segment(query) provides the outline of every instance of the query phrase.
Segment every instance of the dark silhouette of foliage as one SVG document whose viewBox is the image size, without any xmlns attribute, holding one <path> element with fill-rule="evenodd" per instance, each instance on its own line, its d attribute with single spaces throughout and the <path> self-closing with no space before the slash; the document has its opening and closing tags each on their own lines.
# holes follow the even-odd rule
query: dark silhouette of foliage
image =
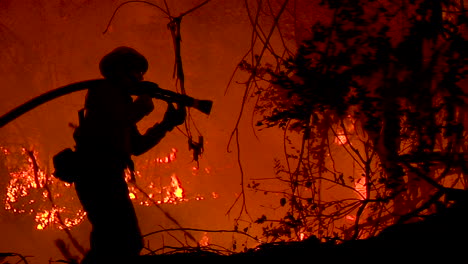
<svg viewBox="0 0 468 264">
<path fill-rule="evenodd" d="M 270 84 L 259 88 L 256 94 L 260 98 L 255 112 L 262 117 L 257 124 L 260 129 L 276 127 L 285 130 L 285 160 L 276 162 L 277 180 L 290 187 L 278 203 L 289 208 L 282 219 L 269 219 L 264 215 L 256 221 L 264 226 L 264 235 L 271 240 L 297 240 L 313 235 L 321 239 L 354 239 L 374 236 L 387 226 L 401 222 L 416 221 L 420 216 L 433 214 L 450 204 L 447 194 L 467 187 L 467 147 L 466 68 L 467 52 L 466 13 L 462 1 L 377 1 L 373 0 L 353 1 L 323 0 L 321 5 L 334 13 L 331 22 L 316 22 L 311 29 L 312 36 L 301 44 L 295 55 L 283 61 L 280 68 L 269 65 L 256 67 L 244 60 L 240 67 Z M 254 190 L 262 190 L 258 183 L 252 185 Z M 341 197 L 332 197 L 339 192 L 348 194 Z"/>
</svg>

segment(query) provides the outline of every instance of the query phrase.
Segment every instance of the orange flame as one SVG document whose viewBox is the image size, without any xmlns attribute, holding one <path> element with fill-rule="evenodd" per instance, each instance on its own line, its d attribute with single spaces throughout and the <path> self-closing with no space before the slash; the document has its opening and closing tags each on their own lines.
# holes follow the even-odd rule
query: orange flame
<svg viewBox="0 0 468 264">
<path fill-rule="evenodd" d="M 177 149 L 173 148 L 172 148 L 170 153 L 164 157 L 155 159 L 156 163 L 168 163 L 172 162 L 176 159 L 176 155 Z"/>
<path fill-rule="evenodd" d="M 177 174 L 172 174 L 171 177 L 171 186 L 168 191 L 168 195 L 164 201 L 165 202 L 170 202 L 181 201 L 185 197 L 185 193 L 184 190 L 181 185 L 180 181 L 176 175 Z"/>
<path fill-rule="evenodd" d="M 36 158 L 39 153 L 17 148 L 8 148 L 0 146 L 0 154 L 6 158 L 10 181 L 6 189 L 6 198 L 4 204 L 4 208 L 12 213 L 28 214 L 32 215 L 37 230 L 44 230 L 48 228 L 57 228 L 61 229 L 75 227 L 84 221 L 86 214 L 81 208 L 78 200 L 72 197 L 63 195 L 63 192 L 68 192 L 74 185 L 65 183 L 53 177 L 41 170 Z M 139 195 L 139 190 L 129 183 L 129 196 L 132 201 L 143 206 L 151 206 L 155 203 L 159 204 L 166 203 L 170 203 L 175 204 L 188 201 L 185 191 L 180 180 L 176 174 L 172 174 L 169 183 L 161 185 L 149 177 L 142 177 L 139 171 L 135 171 L 135 177 L 138 183 L 144 188 L 147 195 Z M 164 157 L 154 159 L 152 164 L 175 162 L 177 149 L 172 148 L 170 153 Z M 195 194 L 192 200 L 198 201 L 206 199 L 202 194 Z M 210 195 L 214 200 L 220 195 L 214 192 Z M 126 170 L 126 180 L 130 180 L 130 171 Z M 205 168 L 205 173 L 211 173 L 210 168 Z M 161 181 L 163 179 L 158 177 L 157 180 Z M 53 190 L 52 193 L 47 190 Z M 194 171 L 198 171 L 197 167 Z"/>
<path fill-rule="evenodd" d="M 351 133 L 355 130 L 353 118 L 349 115 L 343 120 L 343 127 L 339 127 L 336 129 L 336 133 L 334 141 L 335 144 L 340 145 L 344 145 L 348 143 L 349 139 L 348 137 L 350 133 Z"/>
<path fill-rule="evenodd" d="M 210 245 L 210 240 L 207 234 L 207 232 L 204 232 L 203 237 L 200 239 L 199 244 L 200 246 L 204 246 L 205 247 Z"/>
<path fill-rule="evenodd" d="M 354 184 L 354 189 L 359 193 L 357 194 L 359 199 L 362 200 L 366 199 L 367 195 L 366 182 L 366 178 L 367 177 L 363 176 L 357 180 Z M 346 215 L 345 219 L 350 221 L 354 221 L 356 220 L 356 216 L 352 215 Z"/>
<path fill-rule="evenodd" d="M 71 217 L 62 219 L 63 227 L 58 214 L 63 212 L 70 217 L 70 211 L 65 207 L 53 205 L 51 209 L 49 203 L 51 198 L 59 198 L 61 193 L 54 193 L 53 197 L 49 197 L 50 193 L 45 189 L 46 185 L 50 186 L 54 189 L 61 188 L 69 188 L 71 184 L 65 184 L 50 177 L 43 171 L 37 167 L 37 152 L 33 151 L 28 151 L 24 148 L 19 151 L 13 151 L 4 147 L 0 147 L 2 153 L 6 159 L 9 172 L 10 180 L 6 189 L 6 197 L 4 205 L 5 210 L 11 211 L 15 213 L 27 213 L 33 215 L 37 230 L 43 230 L 50 226 L 57 225 L 59 229 L 76 226 L 82 222 L 86 214 L 80 210 L 76 213 L 72 212 Z M 17 165 L 23 160 L 27 160 L 26 164 Z M 43 207 L 50 207 L 46 209 Z"/>
<path fill-rule="evenodd" d="M 363 176 L 355 182 L 355 189 L 360 195 L 359 194 L 359 199 L 363 200 L 364 199 L 367 197 L 366 180 L 366 178 L 367 177 Z"/>
</svg>

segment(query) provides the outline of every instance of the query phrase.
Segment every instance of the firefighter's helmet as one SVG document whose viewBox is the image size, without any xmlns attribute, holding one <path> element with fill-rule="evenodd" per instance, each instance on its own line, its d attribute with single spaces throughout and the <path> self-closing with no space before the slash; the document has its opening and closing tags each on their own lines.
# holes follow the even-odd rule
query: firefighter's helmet
<svg viewBox="0 0 468 264">
<path fill-rule="evenodd" d="M 122 46 L 115 49 L 109 53 L 104 56 L 101 60 L 99 66 L 101 74 L 106 78 L 110 79 L 114 78 L 118 78 L 119 75 L 136 71 L 144 74 L 148 69 L 148 62 L 146 58 L 141 54 L 134 49 L 126 46 Z"/>
</svg>

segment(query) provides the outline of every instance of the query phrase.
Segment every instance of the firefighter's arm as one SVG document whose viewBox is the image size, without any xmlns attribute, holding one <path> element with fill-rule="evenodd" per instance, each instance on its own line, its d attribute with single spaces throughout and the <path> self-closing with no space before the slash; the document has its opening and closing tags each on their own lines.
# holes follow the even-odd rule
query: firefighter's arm
<svg viewBox="0 0 468 264">
<path fill-rule="evenodd" d="M 132 154 L 137 156 L 142 154 L 146 152 L 158 144 L 166 134 L 167 132 L 172 131 L 175 127 L 184 123 L 186 116 L 186 112 L 185 107 L 179 105 L 177 109 L 169 102 L 167 110 L 161 123 L 156 123 L 154 126 L 150 128 L 142 135 L 139 134 L 138 130 L 136 130 L 135 135 L 132 140 Z"/>
</svg>

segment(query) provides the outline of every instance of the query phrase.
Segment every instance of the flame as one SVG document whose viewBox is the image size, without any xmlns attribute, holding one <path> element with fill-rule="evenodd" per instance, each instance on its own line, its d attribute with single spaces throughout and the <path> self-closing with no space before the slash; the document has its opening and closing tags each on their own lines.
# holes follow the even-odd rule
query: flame
<svg viewBox="0 0 468 264">
<path fill-rule="evenodd" d="M 164 157 L 160 158 L 156 158 L 155 161 L 157 163 L 168 163 L 173 162 L 176 158 L 176 154 L 177 150 L 176 148 L 172 148 L 170 153 Z"/>
<path fill-rule="evenodd" d="M 302 241 L 306 238 L 306 234 L 304 232 L 300 232 L 299 236 L 299 240 Z"/>
<path fill-rule="evenodd" d="M 185 194 L 184 190 L 181 185 L 179 178 L 177 177 L 175 173 L 174 172 L 171 176 L 171 181 L 170 188 L 168 188 L 167 192 L 167 196 L 164 200 L 165 203 L 169 202 L 173 202 L 174 203 L 178 201 L 182 201 L 185 196 Z"/>
<path fill-rule="evenodd" d="M 364 199 L 367 197 L 366 180 L 366 178 L 367 177 L 363 176 L 355 182 L 355 189 L 360 195 L 359 194 L 359 199 L 363 200 Z"/>
<path fill-rule="evenodd" d="M 6 158 L 10 179 L 9 183 L 6 189 L 6 198 L 3 207 L 8 211 L 20 214 L 28 214 L 32 216 L 36 230 L 44 230 L 50 228 L 62 229 L 75 227 L 84 221 L 86 214 L 82 209 L 78 199 L 62 193 L 70 192 L 73 185 L 61 181 L 42 171 L 37 163 L 38 152 L 28 151 L 24 148 L 8 148 L 0 146 L 0 154 Z M 175 204 L 188 201 L 181 181 L 175 173 L 170 174 L 170 181 L 166 184 L 161 184 L 163 177 L 154 178 L 149 175 L 142 176 L 139 170 L 135 170 L 135 177 L 139 186 L 145 191 L 147 195 L 139 195 L 139 190 L 129 183 L 129 197 L 133 202 L 142 206 L 151 206 L 155 204 L 170 203 Z M 170 163 L 176 160 L 177 149 L 172 148 L 170 153 L 163 157 L 152 159 L 148 164 L 153 165 Z M 191 199 L 196 201 L 205 200 L 205 196 L 195 193 Z M 130 171 L 126 170 L 125 175 L 126 181 L 130 180 Z M 218 198 L 219 194 L 213 192 L 210 196 L 214 199 Z M 205 167 L 205 173 L 210 173 L 211 169 Z M 198 167 L 193 170 L 198 171 Z"/>
<path fill-rule="evenodd" d="M 183 198 L 184 194 L 184 191 L 181 186 L 179 180 L 175 174 L 171 175 L 171 186 L 174 187 L 174 195 L 178 198 Z"/>
<path fill-rule="evenodd" d="M 203 237 L 199 240 L 199 244 L 200 246 L 204 246 L 205 247 L 210 245 L 210 240 L 207 234 L 207 232 L 204 232 Z"/>
<path fill-rule="evenodd" d="M 340 130 L 337 130 L 337 134 L 334 140 L 334 143 L 338 145 L 343 145 L 347 143 L 348 141 L 347 137 L 344 133 L 342 129 L 338 129 Z"/>
<path fill-rule="evenodd" d="M 12 204 L 17 202 L 19 199 L 28 195 L 31 189 L 35 189 L 42 188 L 47 180 L 46 175 L 42 170 L 35 170 L 32 158 L 28 157 L 28 168 L 25 170 L 13 172 L 10 173 L 10 180 L 7 189 L 5 205 L 5 209 L 9 210 L 12 208 Z M 12 154 L 8 149 L 2 148 L 4 154 L 7 155 Z M 22 147 L 21 154 L 26 156 L 26 149 Z"/>
<path fill-rule="evenodd" d="M 38 223 L 35 229 L 42 230 L 51 225 L 60 223 L 59 214 L 66 211 L 66 208 L 62 207 L 59 208 L 55 207 L 50 210 L 45 210 L 41 212 L 36 213 L 35 218 L 35 222 Z M 79 210 L 78 211 L 75 218 L 63 218 L 63 225 L 68 228 L 76 226 L 83 222 L 86 215 L 85 211 Z M 64 228 L 61 224 L 58 228 L 62 229 Z"/>
<path fill-rule="evenodd" d="M 351 115 L 348 115 L 343 121 L 342 126 L 344 127 L 339 127 L 336 129 L 336 133 L 334 141 L 335 144 L 340 145 L 344 145 L 348 143 L 349 139 L 348 137 L 354 132 L 355 128 L 354 124 L 354 120 Z"/>
<path fill-rule="evenodd" d="M 75 213 L 65 207 L 56 205 L 50 205 L 50 200 L 61 196 L 59 192 L 54 193 L 52 198 L 49 189 L 58 190 L 64 187 L 69 188 L 71 184 L 64 184 L 50 176 L 38 167 L 37 160 L 38 153 L 35 151 L 29 151 L 22 147 L 20 151 L 10 150 L 5 147 L 0 147 L 1 152 L 5 157 L 10 179 L 6 189 L 6 197 L 4 205 L 5 210 L 20 214 L 27 213 L 34 216 L 34 220 L 37 230 L 43 230 L 51 226 L 56 225 L 59 229 L 76 226 L 82 222 L 86 214 L 79 210 Z M 61 213 L 67 217 L 61 220 L 58 218 Z M 50 187 L 48 190 L 46 186 Z"/>
<path fill-rule="evenodd" d="M 366 178 L 365 176 L 361 176 L 354 184 L 354 188 L 358 193 L 358 199 L 362 200 L 366 199 L 367 195 L 366 182 Z M 345 219 L 351 221 L 356 221 L 356 216 L 352 215 L 346 215 Z"/>
</svg>

